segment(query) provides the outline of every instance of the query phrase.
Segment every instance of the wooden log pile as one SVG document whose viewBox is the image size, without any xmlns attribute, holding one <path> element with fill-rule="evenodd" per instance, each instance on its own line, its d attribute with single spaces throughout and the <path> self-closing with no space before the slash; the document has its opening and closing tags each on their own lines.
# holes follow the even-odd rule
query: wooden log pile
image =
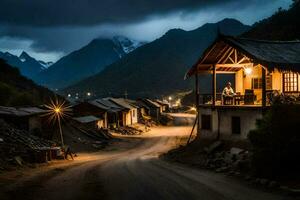
<svg viewBox="0 0 300 200">
<path fill-rule="evenodd" d="M 118 133 L 125 135 L 139 135 L 143 133 L 143 131 L 139 129 L 133 127 L 127 126 L 125 127 L 120 127 L 115 129 L 114 131 L 116 131 Z"/>
<path fill-rule="evenodd" d="M 26 161 L 31 162 L 44 162 L 51 159 L 50 153 L 51 151 L 51 146 L 53 146 L 54 142 L 40 138 L 36 136 L 32 135 L 28 132 L 23 130 L 16 129 L 16 128 L 8 124 L 0 118 L 0 139 L 1 137 L 0 146 L 0 160 L 5 161 L 10 161 L 17 157 L 20 157 Z"/>
</svg>

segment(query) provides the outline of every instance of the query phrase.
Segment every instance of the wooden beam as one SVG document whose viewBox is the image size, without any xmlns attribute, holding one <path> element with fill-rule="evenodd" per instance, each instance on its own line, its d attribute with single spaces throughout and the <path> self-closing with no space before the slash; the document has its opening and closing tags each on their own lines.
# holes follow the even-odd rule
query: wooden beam
<svg viewBox="0 0 300 200">
<path fill-rule="evenodd" d="M 212 92 L 213 96 L 212 101 L 212 105 L 215 106 L 216 104 L 216 65 L 213 65 L 213 70 L 212 85 Z"/>
<path fill-rule="evenodd" d="M 265 107 L 266 107 L 266 69 L 262 67 L 262 106 Z"/>
<path fill-rule="evenodd" d="M 220 63 L 232 49 L 232 47 L 229 47 L 223 55 L 217 62 L 218 63 Z"/>
<path fill-rule="evenodd" d="M 196 105 L 197 115 L 196 119 L 194 126 L 196 125 L 196 121 L 197 121 L 197 135 L 200 136 L 200 124 L 199 117 L 200 113 L 199 109 L 200 99 L 199 82 L 199 79 L 198 74 L 195 74 L 195 91 L 196 99 L 195 97 L 196 102 L 195 103 Z M 192 130 L 191 135 L 193 131 L 194 130 Z"/>
<path fill-rule="evenodd" d="M 234 51 L 233 47 L 232 49 L 225 60 L 224 59 L 223 64 L 225 64 L 231 55 Z"/>
</svg>

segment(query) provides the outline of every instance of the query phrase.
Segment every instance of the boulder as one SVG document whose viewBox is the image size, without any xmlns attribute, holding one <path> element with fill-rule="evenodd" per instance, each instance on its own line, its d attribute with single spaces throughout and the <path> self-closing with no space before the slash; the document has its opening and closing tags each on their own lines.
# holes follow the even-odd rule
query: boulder
<svg viewBox="0 0 300 200">
<path fill-rule="evenodd" d="M 239 148 L 233 147 L 230 149 L 230 153 L 234 155 L 237 155 L 243 153 L 245 150 Z"/>
<path fill-rule="evenodd" d="M 217 149 L 223 144 L 221 141 L 217 141 L 213 143 L 208 147 L 207 147 L 204 149 L 206 153 L 211 154 L 212 153 Z"/>
</svg>

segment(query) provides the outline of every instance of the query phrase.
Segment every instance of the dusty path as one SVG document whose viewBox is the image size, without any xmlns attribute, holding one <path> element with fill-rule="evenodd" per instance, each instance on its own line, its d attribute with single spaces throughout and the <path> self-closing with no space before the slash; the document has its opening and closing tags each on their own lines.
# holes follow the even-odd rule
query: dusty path
<svg viewBox="0 0 300 200">
<path fill-rule="evenodd" d="M 4 192 L 1 199 L 30 199 L 34 200 L 81 199 L 136 199 L 140 200 L 155 199 L 201 199 L 205 200 L 232 199 L 250 200 L 287 199 L 282 197 L 253 189 L 241 183 L 223 175 L 213 173 L 194 169 L 184 166 L 169 163 L 158 159 L 158 155 L 174 147 L 183 136 L 188 136 L 191 127 L 170 127 L 166 128 L 157 128 L 142 136 L 125 138 L 129 143 L 136 144 L 127 150 L 102 152 L 101 154 L 92 156 L 90 161 L 80 163 L 71 167 L 58 169 L 52 171 L 44 174 L 40 173 L 28 178 L 22 178 L 17 183 L 1 188 Z"/>
</svg>

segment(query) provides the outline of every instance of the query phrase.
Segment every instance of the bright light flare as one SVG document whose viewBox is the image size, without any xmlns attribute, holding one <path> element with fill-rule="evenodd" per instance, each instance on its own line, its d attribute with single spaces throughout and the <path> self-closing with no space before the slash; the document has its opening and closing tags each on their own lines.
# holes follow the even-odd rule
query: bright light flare
<svg viewBox="0 0 300 200">
<path fill-rule="evenodd" d="M 54 123 L 61 120 L 62 119 L 69 116 L 70 112 L 71 111 L 70 106 L 67 106 L 65 101 L 59 101 L 58 99 L 54 100 L 51 99 L 50 102 L 50 104 L 44 106 L 47 108 L 47 111 L 44 116 L 49 117 L 49 121 L 53 123 Z"/>
<path fill-rule="evenodd" d="M 250 75 L 252 72 L 252 68 L 248 67 L 249 68 L 245 68 L 245 71 L 246 75 Z"/>
</svg>

